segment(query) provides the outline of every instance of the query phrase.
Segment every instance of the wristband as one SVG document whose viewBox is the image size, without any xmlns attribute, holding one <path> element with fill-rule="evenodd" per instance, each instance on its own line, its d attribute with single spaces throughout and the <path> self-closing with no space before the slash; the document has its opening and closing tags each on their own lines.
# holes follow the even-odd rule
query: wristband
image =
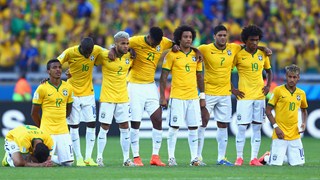
<svg viewBox="0 0 320 180">
<path fill-rule="evenodd" d="M 279 127 L 276 123 L 272 125 L 274 130 L 276 128 Z"/>
<path fill-rule="evenodd" d="M 201 99 L 205 99 L 205 93 L 204 92 L 200 92 L 199 97 Z"/>
</svg>

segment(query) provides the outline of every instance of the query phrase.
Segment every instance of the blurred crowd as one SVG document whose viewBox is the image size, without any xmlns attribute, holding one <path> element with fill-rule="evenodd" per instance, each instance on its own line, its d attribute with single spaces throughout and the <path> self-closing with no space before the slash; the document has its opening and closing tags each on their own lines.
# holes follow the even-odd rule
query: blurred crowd
<svg viewBox="0 0 320 180">
<path fill-rule="evenodd" d="M 0 0 L 0 72 L 15 72 L 22 71 L 43 72 L 47 61 L 57 56 L 68 47 L 77 45 L 82 37 L 92 36 L 97 44 L 107 48 L 112 45 L 114 33 L 123 29 L 131 35 L 137 35 L 146 34 L 151 26 L 158 26 L 163 29 L 165 36 L 172 39 L 174 29 L 182 24 L 189 24 L 196 28 L 197 36 L 194 46 L 213 42 L 213 28 L 217 25 L 222 23 L 228 28 L 229 36 L 229 42 L 241 43 L 240 34 L 243 26 L 254 23 L 263 29 L 264 37 L 261 42 L 261 46 L 266 46 L 273 50 L 272 63 L 275 72 L 281 72 L 286 65 L 294 63 L 301 67 L 304 73 L 319 73 L 319 37 L 320 31 L 320 0 L 201 0 L 165 0 L 161 1 L 155 0 L 52 0 Z"/>
</svg>

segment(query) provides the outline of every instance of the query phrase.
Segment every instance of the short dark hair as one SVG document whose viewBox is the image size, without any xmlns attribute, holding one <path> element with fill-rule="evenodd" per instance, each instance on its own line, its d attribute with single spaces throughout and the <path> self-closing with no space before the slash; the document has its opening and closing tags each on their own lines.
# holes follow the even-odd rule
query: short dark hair
<svg viewBox="0 0 320 180">
<path fill-rule="evenodd" d="M 163 32 L 161 28 L 157 27 L 151 27 L 149 31 L 149 34 L 153 41 L 154 39 L 155 43 L 160 43 L 162 39 L 163 35 Z"/>
<path fill-rule="evenodd" d="M 180 42 L 183 32 L 188 31 L 190 31 L 192 34 L 192 42 L 196 37 L 196 33 L 194 29 L 190 26 L 186 25 L 182 25 L 175 29 L 174 34 L 174 42 L 179 45 L 180 45 Z"/>
<path fill-rule="evenodd" d="M 50 154 L 50 151 L 48 147 L 43 143 L 38 143 L 37 145 L 36 143 L 35 149 L 33 154 L 36 159 L 37 159 L 39 163 L 45 162 L 48 158 Z"/>
<path fill-rule="evenodd" d="M 215 36 L 218 32 L 223 31 L 227 31 L 227 28 L 226 27 L 222 25 L 219 25 L 215 27 L 214 30 L 214 34 Z"/>
<path fill-rule="evenodd" d="M 259 40 L 261 40 L 263 36 L 263 32 L 262 31 L 258 26 L 254 25 L 251 25 L 244 27 L 241 33 L 241 39 L 245 44 L 247 40 L 248 40 L 249 36 L 259 36 Z"/>
<path fill-rule="evenodd" d="M 94 42 L 92 38 L 90 37 L 86 37 L 82 39 L 80 44 L 82 52 L 82 53 L 87 54 L 91 54 L 93 50 L 94 46 Z"/>
<path fill-rule="evenodd" d="M 50 67 L 52 63 L 59 62 L 59 63 L 61 62 L 57 59 L 52 59 L 48 61 L 47 64 L 47 70 L 50 70 Z"/>
<path fill-rule="evenodd" d="M 293 64 L 290 65 L 285 67 L 286 73 L 287 75 L 289 72 L 294 73 L 298 75 L 300 74 L 300 69 L 297 65 Z"/>
</svg>

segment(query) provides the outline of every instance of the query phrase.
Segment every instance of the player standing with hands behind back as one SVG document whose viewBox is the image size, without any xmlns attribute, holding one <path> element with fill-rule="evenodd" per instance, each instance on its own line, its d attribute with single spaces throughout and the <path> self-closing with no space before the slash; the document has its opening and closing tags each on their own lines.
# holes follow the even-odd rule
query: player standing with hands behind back
<svg viewBox="0 0 320 180">
<path fill-rule="evenodd" d="M 245 43 L 246 47 L 236 54 L 234 61 L 234 65 L 238 68 L 239 79 L 238 86 L 239 90 L 233 89 L 233 93 L 238 99 L 236 108 L 237 116 L 238 132 L 236 135 L 236 141 L 237 159 L 235 163 L 236 166 L 241 166 L 243 163 L 243 151 L 245 143 L 245 133 L 248 126 L 251 122 L 252 129 L 251 142 L 251 158 L 250 165 L 253 166 L 263 166 L 262 165 L 257 158 L 261 142 L 261 128 L 265 118 L 265 97 L 269 91 L 272 80 L 272 72 L 269 59 L 264 52 L 258 49 L 258 44 L 263 36 L 263 34 L 260 28 L 254 25 L 246 26 L 242 31 L 241 36 L 242 41 Z M 268 84 L 264 85 L 262 74 L 265 69 Z"/>
</svg>

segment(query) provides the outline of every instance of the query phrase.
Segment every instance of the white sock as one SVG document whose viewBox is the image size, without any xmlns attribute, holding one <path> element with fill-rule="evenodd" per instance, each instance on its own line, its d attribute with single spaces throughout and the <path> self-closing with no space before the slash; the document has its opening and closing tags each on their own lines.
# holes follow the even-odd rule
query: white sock
<svg viewBox="0 0 320 180">
<path fill-rule="evenodd" d="M 247 127 L 247 125 L 238 125 L 238 133 L 236 135 L 236 144 L 237 158 L 243 158 L 243 151 L 245 143 L 245 134 Z"/>
<path fill-rule="evenodd" d="M 174 129 L 176 128 L 169 127 L 167 140 L 168 152 L 168 158 L 171 159 L 169 158 L 173 158 L 175 157 L 174 152 L 175 154 L 175 148 L 177 140 L 177 134 L 179 130 L 180 129 Z"/>
<path fill-rule="evenodd" d="M 225 158 L 226 151 L 228 140 L 228 129 L 226 128 L 219 128 L 218 126 L 217 130 L 217 134 L 216 138 L 218 146 L 218 158 L 217 160 L 219 161 Z"/>
<path fill-rule="evenodd" d="M 131 128 L 130 131 L 131 147 L 133 155 L 133 157 L 138 157 L 139 155 L 139 129 L 135 129 Z"/>
<path fill-rule="evenodd" d="M 70 134 L 72 142 L 73 149 L 76 157 L 76 159 L 81 159 L 79 158 L 83 159 L 83 157 L 81 153 L 80 142 L 79 132 L 79 128 L 70 128 Z"/>
<path fill-rule="evenodd" d="M 201 160 L 202 158 L 202 152 L 204 145 L 204 138 L 205 140 L 204 135 L 206 128 L 207 127 L 201 127 L 201 125 L 198 129 L 198 148 L 197 155 Z"/>
<path fill-rule="evenodd" d="M 251 160 L 255 158 L 257 158 L 257 157 L 259 150 L 261 142 L 261 129 L 262 125 L 260 124 L 250 124 L 252 125 L 252 129 L 251 144 Z"/>
<path fill-rule="evenodd" d="M 162 139 L 162 132 L 163 132 L 162 130 L 158 130 L 153 128 L 152 131 L 152 136 L 153 148 L 152 155 L 159 155 L 159 151 L 161 147 Z"/>
<path fill-rule="evenodd" d="M 86 159 L 88 159 L 92 158 L 92 153 L 95 142 L 95 138 L 96 136 L 95 132 L 95 128 L 91 128 L 87 127 L 86 130 Z"/>
<path fill-rule="evenodd" d="M 104 130 L 101 126 L 100 128 L 97 141 L 97 158 L 103 158 L 103 154 L 105 147 L 107 143 L 107 134 L 109 130 Z"/>
<path fill-rule="evenodd" d="M 191 156 L 191 161 L 195 159 L 197 157 L 198 143 L 198 131 L 197 129 L 193 130 L 190 130 L 189 128 L 188 133 L 188 139 L 189 145 Z"/>
<path fill-rule="evenodd" d="M 123 162 L 124 162 L 128 159 L 129 159 L 130 142 L 130 138 L 129 129 L 123 129 L 119 128 L 120 132 L 120 142 L 123 154 Z"/>
</svg>

